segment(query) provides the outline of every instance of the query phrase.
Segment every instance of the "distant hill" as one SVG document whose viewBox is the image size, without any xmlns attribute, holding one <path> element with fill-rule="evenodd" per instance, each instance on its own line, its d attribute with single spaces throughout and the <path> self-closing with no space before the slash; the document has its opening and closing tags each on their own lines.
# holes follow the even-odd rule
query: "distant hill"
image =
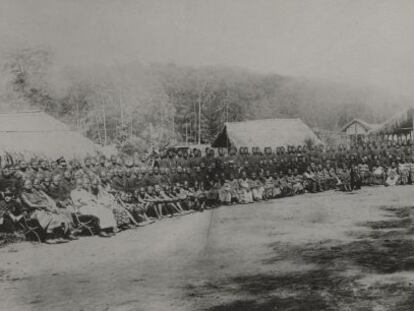
<svg viewBox="0 0 414 311">
<path fill-rule="evenodd" d="M 185 123 L 190 111 L 199 100 L 202 104 L 204 134 L 212 138 L 226 120 L 237 121 L 248 119 L 300 117 L 310 126 L 332 130 L 337 130 L 352 119 L 357 117 L 372 123 L 382 122 L 392 115 L 398 110 L 411 103 L 407 98 L 399 97 L 377 88 L 361 86 L 354 86 L 338 83 L 272 74 L 268 75 L 251 72 L 241 68 L 211 67 L 192 68 L 158 64 L 153 66 L 153 70 L 157 73 L 170 99 L 174 104 L 177 110 L 176 115 L 177 119 Z"/>
<path fill-rule="evenodd" d="M 197 142 L 201 127 L 201 142 L 210 142 L 221 129 L 225 122 L 267 118 L 301 118 L 311 127 L 332 130 L 338 129 L 355 117 L 374 123 L 384 121 L 402 107 L 411 104 L 408 99 L 390 94 L 380 89 L 361 85 L 355 86 L 317 80 L 271 74 L 262 74 L 239 68 L 218 66 L 188 67 L 171 64 L 149 64 L 132 63 L 114 66 L 98 64 L 89 66 L 64 68 L 57 66 L 48 51 L 26 49 L 14 53 L 2 61 L 0 68 L 0 111 L 9 111 L 33 109 L 47 112 L 71 125 L 98 143 L 107 144 L 137 138 L 150 144 L 156 143 L 163 145 L 173 140 Z"/>
<path fill-rule="evenodd" d="M 283 78 L 277 77 L 275 84 L 275 90 L 271 104 L 276 112 L 281 111 L 285 108 L 287 115 L 297 115 L 306 121 L 310 126 L 328 129 L 338 129 L 354 118 L 359 118 L 372 123 L 378 123 L 383 121 L 390 117 L 397 111 L 410 104 L 410 100 L 401 96 L 396 96 L 377 88 L 361 86 L 352 86 L 344 84 L 299 78 L 289 77 Z"/>
</svg>

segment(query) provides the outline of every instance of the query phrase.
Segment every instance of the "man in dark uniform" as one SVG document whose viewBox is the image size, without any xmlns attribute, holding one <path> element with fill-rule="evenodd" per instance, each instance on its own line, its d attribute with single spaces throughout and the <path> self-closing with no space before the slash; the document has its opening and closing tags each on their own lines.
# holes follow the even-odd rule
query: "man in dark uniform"
<svg viewBox="0 0 414 311">
<path fill-rule="evenodd" d="M 106 159 L 105 155 L 101 155 L 98 160 L 98 164 L 97 164 L 95 169 L 96 173 L 98 176 L 100 175 L 102 171 L 106 171 L 107 169 Z"/>
<path fill-rule="evenodd" d="M 57 160 L 57 162 L 58 166 L 53 170 L 52 175 L 63 175 L 64 171 L 68 170 L 67 169 L 67 165 L 66 160 L 62 157 Z"/>
<path fill-rule="evenodd" d="M 216 166 L 218 167 L 222 167 L 224 168 L 226 164 L 227 157 L 224 148 L 219 148 L 218 150 L 218 154 L 216 158 Z"/>
<path fill-rule="evenodd" d="M 190 158 L 188 150 L 184 150 L 182 154 L 183 160 L 182 159 L 182 164 L 183 168 L 190 168 L 190 164 L 191 164 Z"/>
<path fill-rule="evenodd" d="M 4 192 L 6 188 L 10 189 L 12 191 L 17 193 L 18 194 L 20 193 L 22 188 L 22 184 L 18 178 L 13 174 L 12 174 L 10 169 L 11 169 L 10 165 L 6 165 L 2 170 L 2 172 L 0 178 L 0 192 Z"/>
<path fill-rule="evenodd" d="M 193 151 L 193 156 L 194 157 L 190 158 L 190 167 L 193 168 L 197 166 L 200 166 L 201 158 L 201 150 L 194 148 Z"/>
<path fill-rule="evenodd" d="M 60 187 L 62 187 L 64 192 L 67 192 L 70 196 L 71 191 L 75 189 L 75 185 L 72 177 L 72 173 L 68 170 L 67 170 L 63 173 L 63 177 L 60 182 Z"/>
<path fill-rule="evenodd" d="M 231 147 L 229 151 L 229 153 L 225 160 L 226 163 L 229 163 L 231 160 L 236 166 L 239 162 L 238 161 L 237 148 L 233 147 Z"/>
<path fill-rule="evenodd" d="M 111 186 L 114 190 L 121 191 L 125 191 L 125 182 L 124 173 L 122 168 L 117 168 L 115 174 L 115 175 L 111 180 Z"/>
<path fill-rule="evenodd" d="M 0 201 L 0 232 L 12 233 L 21 228 L 18 223 L 21 222 L 23 217 L 21 205 L 14 199 L 13 193 L 10 188 L 6 188 L 2 194 L 2 197 Z"/>
</svg>

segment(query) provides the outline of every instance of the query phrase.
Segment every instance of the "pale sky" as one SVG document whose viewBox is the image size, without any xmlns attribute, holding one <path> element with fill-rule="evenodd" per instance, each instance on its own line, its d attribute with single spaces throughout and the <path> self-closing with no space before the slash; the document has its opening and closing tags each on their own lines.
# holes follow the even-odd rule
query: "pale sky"
<svg viewBox="0 0 414 311">
<path fill-rule="evenodd" d="M 356 84 L 379 85 L 393 92 L 414 96 L 414 0 L 220 0 L 10 0 L 0 0 L 0 49 L 5 50 L 17 46 L 43 46 L 54 50 L 58 64 L 87 64 L 91 62 L 122 63 L 131 61 L 150 62 L 173 62 L 183 65 L 219 65 L 238 66 L 262 72 L 336 80 Z"/>
</svg>

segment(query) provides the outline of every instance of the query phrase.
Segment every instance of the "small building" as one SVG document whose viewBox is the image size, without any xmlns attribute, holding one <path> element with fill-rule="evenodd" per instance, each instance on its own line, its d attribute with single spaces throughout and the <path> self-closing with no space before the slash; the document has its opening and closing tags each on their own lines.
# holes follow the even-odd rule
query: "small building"
<svg viewBox="0 0 414 311">
<path fill-rule="evenodd" d="M 379 124 L 371 124 L 366 122 L 359 119 L 353 119 L 344 126 L 342 128 L 340 132 L 350 136 L 353 135 L 360 135 L 364 136 L 368 135 L 371 131 L 376 129 L 381 125 Z"/>
<path fill-rule="evenodd" d="M 323 143 L 307 125 L 301 119 L 295 118 L 290 119 L 274 119 L 254 120 L 238 122 L 229 122 L 225 123 L 223 128 L 216 137 L 211 146 L 216 148 L 245 147 L 258 147 L 262 149 L 266 147 L 273 147 L 292 146 L 304 145 L 311 141 L 315 145 Z"/>
<path fill-rule="evenodd" d="M 354 119 L 344 125 L 340 131 L 340 134 L 343 136 L 344 142 L 347 145 L 360 141 L 365 141 L 368 135 L 369 135 L 381 125 L 379 124 L 371 124 L 366 122 L 359 119 Z"/>
</svg>

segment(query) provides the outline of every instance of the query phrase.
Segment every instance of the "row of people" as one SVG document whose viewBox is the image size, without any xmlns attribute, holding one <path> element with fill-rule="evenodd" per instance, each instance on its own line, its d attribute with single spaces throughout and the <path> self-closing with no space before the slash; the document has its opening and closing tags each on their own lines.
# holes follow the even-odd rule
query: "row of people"
<svg viewBox="0 0 414 311">
<path fill-rule="evenodd" d="M 317 192 L 332 189 L 351 191 L 365 185 L 385 185 L 410 184 L 414 179 L 414 161 L 398 159 L 389 165 L 378 160 L 373 164 L 364 158 L 353 164 L 340 163 L 334 160 L 326 160 L 323 164 L 311 162 L 306 157 L 302 166 L 283 166 L 277 161 L 256 164 L 252 162 L 243 163 L 231 161 L 217 165 L 218 161 L 211 161 L 208 166 L 198 165 L 194 167 L 160 167 L 156 161 L 152 168 L 132 165 L 125 163 L 118 158 L 109 158 L 101 157 L 97 159 L 86 158 L 83 162 L 73 161 L 68 164 L 62 157 L 52 164 L 44 160 L 34 160 L 27 163 L 22 161 L 3 168 L 0 178 L 0 190 L 2 197 L 0 208 L 0 230 L 11 232 L 21 229 L 27 233 L 37 235 L 42 241 L 52 236 L 67 240 L 75 239 L 77 234 L 87 232 L 104 236 L 110 236 L 121 230 L 146 224 L 166 216 L 182 215 L 192 211 L 200 211 L 223 204 L 246 203 L 300 194 L 306 192 Z"/>
<path fill-rule="evenodd" d="M 386 163 L 390 165 L 392 161 L 399 159 L 403 160 L 407 159 L 411 159 L 414 154 L 414 145 L 409 141 L 403 141 L 399 142 L 391 141 L 374 141 L 353 146 L 349 150 L 342 145 L 335 147 L 326 147 L 322 145 L 312 146 L 296 146 L 278 147 L 273 150 L 271 147 L 266 147 L 262 150 L 257 147 L 250 148 L 244 147 L 237 148 L 232 147 L 228 150 L 224 148 L 212 149 L 214 148 L 206 148 L 204 156 L 200 149 L 168 149 L 170 150 L 154 155 L 154 165 L 164 168 L 172 169 L 179 167 L 185 168 L 206 167 L 210 166 L 213 162 L 217 166 L 223 166 L 231 162 L 237 165 L 245 165 L 247 161 L 248 165 L 260 166 L 279 165 L 282 167 L 289 165 L 296 165 L 303 166 L 304 162 L 324 163 L 327 161 L 334 161 L 341 165 L 345 163 L 346 165 L 355 164 L 363 160 L 372 165 L 378 160 Z"/>
</svg>

